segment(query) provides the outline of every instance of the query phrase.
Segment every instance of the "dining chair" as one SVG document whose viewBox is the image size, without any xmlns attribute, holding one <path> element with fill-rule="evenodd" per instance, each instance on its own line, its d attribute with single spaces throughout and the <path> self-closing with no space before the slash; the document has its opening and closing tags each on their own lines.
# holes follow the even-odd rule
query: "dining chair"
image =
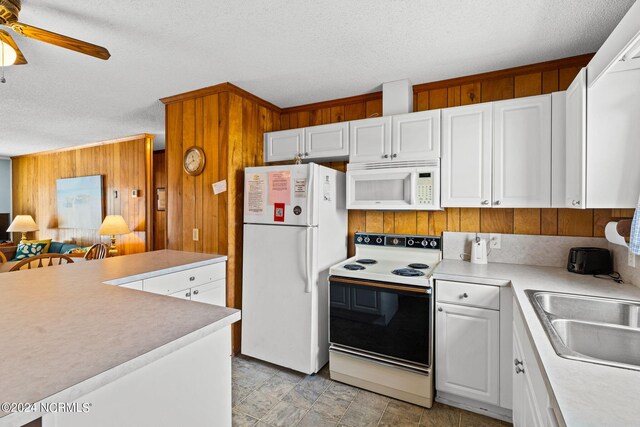
<svg viewBox="0 0 640 427">
<path fill-rule="evenodd" d="M 23 269 L 28 269 L 48 267 L 64 264 L 70 264 L 75 262 L 68 256 L 61 254 L 51 253 L 47 253 L 27 258 L 16 263 L 9 271 L 10 272 L 17 271 Z"/>
<path fill-rule="evenodd" d="M 107 257 L 109 249 L 107 245 L 103 243 L 97 243 L 92 246 L 87 252 L 83 258 L 88 261 L 91 260 L 103 259 Z"/>
</svg>

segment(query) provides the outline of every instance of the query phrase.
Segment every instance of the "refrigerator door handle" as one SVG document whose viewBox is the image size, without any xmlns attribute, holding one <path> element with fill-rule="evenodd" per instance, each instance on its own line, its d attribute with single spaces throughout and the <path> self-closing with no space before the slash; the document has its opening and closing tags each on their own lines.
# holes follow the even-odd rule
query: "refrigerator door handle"
<svg viewBox="0 0 640 427">
<path fill-rule="evenodd" d="M 308 227 L 306 231 L 306 248 L 305 252 L 306 258 L 306 270 L 307 276 L 305 292 L 308 293 L 312 293 L 313 286 L 313 282 L 315 275 L 315 261 L 314 263 L 315 255 L 314 251 L 315 243 L 315 235 L 316 231 L 314 227 Z"/>
<path fill-rule="evenodd" d="M 310 173 L 309 178 L 307 196 L 307 207 L 306 205 L 308 222 L 307 223 L 308 226 L 313 226 L 314 221 L 313 212 L 313 204 L 315 196 L 314 191 L 314 177 L 316 173 L 315 165 L 310 163 L 309 168 Z"/>
</svg>

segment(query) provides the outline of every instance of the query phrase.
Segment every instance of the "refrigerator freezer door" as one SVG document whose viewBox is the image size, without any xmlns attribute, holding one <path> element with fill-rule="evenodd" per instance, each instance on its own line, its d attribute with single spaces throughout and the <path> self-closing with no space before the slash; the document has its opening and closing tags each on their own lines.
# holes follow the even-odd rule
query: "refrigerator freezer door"
<svg viewBox="0 0 640 427">
<path fill-rule="evenodd" d="M 303 165 L 289 165 L 245 168 L 244 223 L 312 226 L 317 225 L 318 211 L 318 197 L 317 186 L 319 166 L 311 163 Z"/>
<path fill-rule="evenodd" d="M 313 242 L 314 233 L 303 227 L 245 224 L 244 229 L 242 327 L 242 353 L 249 356 L 309 374 L 317 370 L 315 357 L 317 350 L 313 344 L 317 342 L 317 311 L 315 301 L 317 297 L 315 278 L 310 283 L 308 276 L 310 270 L 313 275 L 314 263 L 310 263 L 311 254 L 317 254 L 316 248 L 308 248 Z M 310 284 L 312 292 L 307 292 Z"/>
</svg>

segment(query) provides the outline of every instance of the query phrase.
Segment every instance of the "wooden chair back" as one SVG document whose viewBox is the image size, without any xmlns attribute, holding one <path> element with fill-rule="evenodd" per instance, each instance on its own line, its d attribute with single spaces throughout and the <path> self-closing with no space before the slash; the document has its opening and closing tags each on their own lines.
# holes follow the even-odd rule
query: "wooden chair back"
<svg viewBox="0 0 640 427">
<path fill-rule="evenodd" d="M 17 271 L 23 269 L 26 265 L 26 269 L 39 268 L 47 267 L 64 264 L 70 264 L 75 262 L 68 256 L 61 254 L 52 253 L 43 254 L 34 256 L 20 261 L 16 264 L 9 270 L 10 272 Z"/>
<path fill-rule="evenodd" d="M 109 249 L 107 245 L 103 243 L 97 243 L 92 246 L 87 252 L 83 258 L 88 261 L 91 260 L 103 259 L 107 257 L 108 251 Z"/>
<path fill-rule="evenodd" d="M 7 261 L 7 260 L 5 256 L 1 251 L 0 254 L 0 264 L 8 262 Z"/>
</svg>

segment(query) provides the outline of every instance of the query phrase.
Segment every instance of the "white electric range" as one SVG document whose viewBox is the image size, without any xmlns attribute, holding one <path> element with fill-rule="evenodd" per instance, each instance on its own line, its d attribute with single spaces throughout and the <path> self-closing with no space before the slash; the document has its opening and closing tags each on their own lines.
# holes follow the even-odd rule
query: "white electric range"
<svg viewBox="0 0 640 427">
<path fill-rule="evenodd" d="M 430 408 L 433 402 L 433 346 L 434 302 L 432 296 L 432 272 L 442 258 L 440 237 L 427 236 L 355 233 L 356 255 L 330 268 L 329 285 L 330 372 L 333 379 Z"/>
</svg>

